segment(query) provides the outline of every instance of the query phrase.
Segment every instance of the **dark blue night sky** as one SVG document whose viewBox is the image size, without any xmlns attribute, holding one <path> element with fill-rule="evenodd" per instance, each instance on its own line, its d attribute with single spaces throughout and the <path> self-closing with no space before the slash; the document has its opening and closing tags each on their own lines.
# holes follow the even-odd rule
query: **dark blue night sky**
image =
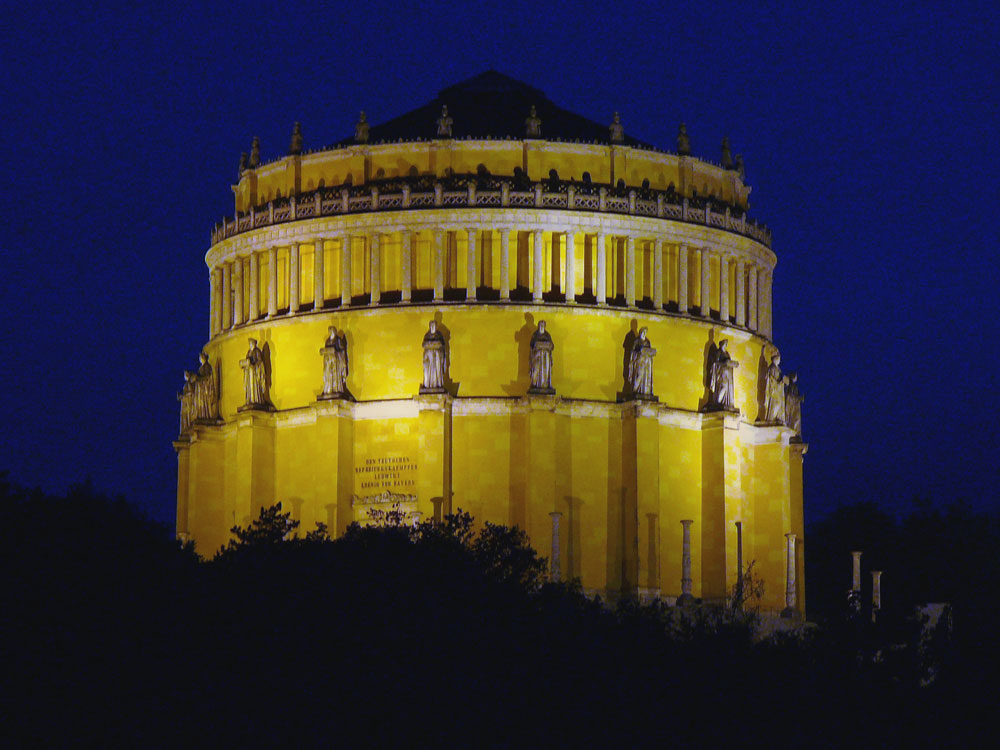
<svg viewBox="0 0 1000 750">
<path fill-rule="evenodd" d="M 455 7 L 356 3 L 240 4 L 208 10 L 163 3 L 140 10 L 22 5 L 0 30 L 3 76 L 2 387 L 6 409 L 0 463 L 18 481 L 58 492 L 90 475 L 97 487 L 122 493 L 160 519 L 172 522 L 176 475 L 177 390 L 207 337 L 208 284 L 203 260 L 213 222 L 230 212 L 239 156 L 259 134 L 265 160 L 286 152 L 293 121 L 301 121 L 308 149 L 350 136 L 360 108 L 376 123 L 423 104 L 449 84 L 493 67 L 545 91 L 554 102 L 603 123 L 618 109 L 629 134 L 673 150 L 678 122 L 686 121 L 695 155 L 717 161 L 724 134 L 746 159 L 752 214 L 770 224 L 779 261 L 774 286 L 775 338 L 787 368 L 799 371 L 805 406 L 807 520 L 843 503 L 869 499 L 896 511 L 920 497 L 998 510 L 998 308 L 998 47 L 1000 15 L 997 4 L 822 4 L 805 11 L 758 4 L 462 3 Z"/>
</svg>

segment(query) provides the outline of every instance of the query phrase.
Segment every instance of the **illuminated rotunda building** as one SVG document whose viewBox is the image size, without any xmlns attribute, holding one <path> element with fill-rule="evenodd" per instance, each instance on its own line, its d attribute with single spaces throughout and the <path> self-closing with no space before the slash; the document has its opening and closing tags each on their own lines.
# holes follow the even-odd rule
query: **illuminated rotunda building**
<svg viewBox="0 0 1000 750">
<path fill-rule="evenodd" d="M 186 374 L 178 455 L 177 530 L 209 555 L 264 508 L 278 502 L 308 529 L 320 521 L 334 534 L 396 504 L 414 524 L 462 508 L 477 519 L 522 527 L 559 578 L 580 578 L 585 589 L 605 595 L 718 600 L 730 594 L 749 563 L 765 582 L 764 609 L 804 612 L 802 457 L 797 386 L 782 374 L 773 338 L 771 293 L 775 263 L 770 232 L 747 216 L 749 189 L 726 141 L 718 164 L 693 157 L 683 125 L 673 154 L 627 136 L 618 113 L 601 124 L 564 110 L 529 86 L 491 71 L 445 89 L 429 104 L 377 126 L 361 115 L 353 138 L 307 152 L 297 124 L 287 156 L 261 163 L 258 143 L 241 162 L 233 215 L 214 228 L 206 257 L 210 294 L 209 333 L 200 370 Z"/>
</svg>

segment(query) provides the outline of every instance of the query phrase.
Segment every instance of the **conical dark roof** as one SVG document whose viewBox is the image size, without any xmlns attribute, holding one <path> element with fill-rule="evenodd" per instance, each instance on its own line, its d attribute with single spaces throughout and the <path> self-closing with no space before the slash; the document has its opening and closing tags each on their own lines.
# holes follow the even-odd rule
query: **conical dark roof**
<svg viewBox="0 0 1000 750">
<path fill-rule="evenodd" d="M 526 135 L 526 121 L 533 105 L 541 122 L 541 138 L 549 140 L 579 141 L 609 143 L 610 111 L 607 123 L 598 123 L 562 108 L 552 102 L 538 89 L 494 70 L 490 70 L 441 90 L 434 100 L 418 108 L 383 123 L 370 126 L 369 142 L 427 139 L 437 138 L 437 122 L 443 106 L 447 106 L 449 116 L 453 118 L 452 137 L 458 139 L 464 138 L 521 139 Z M 639 146 L 647 145 L 625 134 L 623 144 Z M 355 142 L 353 137 L 341 141 L 338 145 L 348 145 Z"/>
</svg>

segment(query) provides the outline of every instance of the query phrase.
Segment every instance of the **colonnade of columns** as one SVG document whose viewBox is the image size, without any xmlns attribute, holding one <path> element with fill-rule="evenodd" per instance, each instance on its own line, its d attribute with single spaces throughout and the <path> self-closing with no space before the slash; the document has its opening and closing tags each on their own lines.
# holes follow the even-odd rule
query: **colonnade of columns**
<svg viewBox="0 0 1000 750">
<path fill-rule="evenodd" d="M 630 234 L 558 232 L 539 229 L 521 230 L 472 227 L 451 231 L 342 234 L 286 244 L 242 255 L 213 269 L 210 276 L 211 335 L 255 320 L 334 306 L 349 306 L 413 301 L 420 277 L 424 302 L 456 298 L 464 289 L 464 299 L 510 300 L 514 291 L 525 301 L 582 302 L 669 311 L 726 322 L 771 336 L 771 269 L 744 257 L 710 246 L 670 243 L 663 238 Z M 329 289 L 326 283 L 328 242 L 339 255 L 339 289 Z M 430 236 L 429 271 L 418 275 L 417 237 Z M 458 279 L 458 238 L 465 234 L 464 279 Z M 387 237 L 399 237 L 398 257 L 388 257 Z M 311 268 L 303 267 L 303 246 L 313 246 Z M 304 277 L 313 279 L 307 302 L 303 305 Z M 512 233 L 517 237 L 515 263 L 510 260 Z M 386 275 L 398 268 L 398 282 L 387 283 Z M 499 265 L 499 283 L 493 279 L 493 265 Z M 576 283 L 582 265 L 583 289 Z M 260 282 L 266 272 L 266 287 Z"/>
</svg>

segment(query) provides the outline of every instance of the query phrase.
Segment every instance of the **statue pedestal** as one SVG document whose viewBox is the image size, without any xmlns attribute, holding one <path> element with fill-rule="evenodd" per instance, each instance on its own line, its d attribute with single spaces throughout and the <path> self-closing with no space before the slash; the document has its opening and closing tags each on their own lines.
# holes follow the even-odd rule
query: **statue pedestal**
<svg viewBox="0 0 1000 750">
<path fill-rule="evenodd" d="M 658 397 L 652 394 L 644 394 L 628 393 L 622 395 L 621 402 L 637 401 L 655 403 L 659 401 Z"/>
<path fill-rule="evenodd" d="M 431 395 L 436 394 L 445 395 L 449 392 L 444 388 L 428 388 L 420 385 L 418 392 L 421 395 Z"/>
<path fill-rule="evenodd" d="M 702 413 L 721 413 L 739 417 L 741 411 L 736 407 L 730 408 L 714 404 L 710 404 L 701 409 Z"/>
<path fill-rule="evenodd" d="M 348 392 L 340 392 L 342 393 L 326 394 L 322 394 L 317 397 L 317 401 L 336 401 L 341 400 L 353 402 L 355 399 Z"/>
<path fill-rule="evenodd" d="M 535 395 L 550 396 L 555 395 L 556 392 L 554 388 L 540 388 L 530 387 L 527 392 L 528 395 Z"/>
<path fill-rule="evenodd" d="M 237 408 L 237 412 L 249 412 L 256 411 L 268 413 L 276 411 L 275 407 L 271 404 L 259 405 L 261 404 L 245 404 Z"/>
</svg>

